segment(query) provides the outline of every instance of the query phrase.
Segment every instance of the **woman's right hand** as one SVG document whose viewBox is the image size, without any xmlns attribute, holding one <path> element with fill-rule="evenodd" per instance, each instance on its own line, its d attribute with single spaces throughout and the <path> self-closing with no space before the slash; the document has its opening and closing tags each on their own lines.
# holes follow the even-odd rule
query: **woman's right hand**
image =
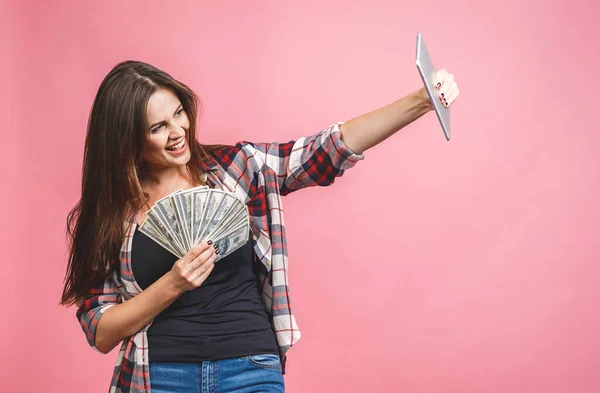
<svg viewBox="0 0 600 393">
<path fill-rule="evenodd" d="M 103 353 L 108 353 L 120 343 L 142 329 L 186 291 L 199 287 L 205 280 L 213 269 L 218 252 L 213 245 L 203 241 L 197 245 L 175 262 L 171 270 L 166 273 L 158 280 L 135 296 L 131 298 L 105 310 L 98 322 L 95 338 L 93 342 L 97 349 Z"/>
<path fill-rule="evenodd" d="M 213 269 L 216 258 L 219 251 L 215 249 L 214 244 L 206 241 L 198 244 L 192 248 L 181 258 L 175 262 L 170 272 L 172 281 L 176 288 L 182 293 L 186 291 L 194 289 L 200 286 L 206 279 Z"/>
</svg>

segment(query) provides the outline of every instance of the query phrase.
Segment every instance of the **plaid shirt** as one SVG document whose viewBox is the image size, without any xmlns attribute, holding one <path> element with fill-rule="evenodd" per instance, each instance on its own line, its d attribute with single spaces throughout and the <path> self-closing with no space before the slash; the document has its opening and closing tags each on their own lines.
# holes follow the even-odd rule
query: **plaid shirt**
<svg viewBox="0 0 600 393">
<path fill-rule="evenodd" d="M 300 338 L 301 334 L 292 311 L 289 293 L 287 246 L 281 196 L 306 187 L 331 185 L 340 176 L 365 156 L 353 153 L 342 141 L 339 126 L 344 122 L 337 122 L 317 134 L 286 143 L 262 143 L 240 142 L 233 146 L 222 149 L 210 157 L 203 159 L 202 163 L 210 185 L 232 192 L 245 201 L 249 209 L 253 246 L 256 256 L 254 261 L 258 266 L 258 278 L 262 286 L 262 297 L 267 311 L 272 319 L 283 367 L 285 365 L 286 353 Z M 88 293 L 76 314 L 90 346 L 99 352 L 95 345 L 95 334 L 101 314 L 109 308 L 133 297 L 142 291 L 132 275 L 131 260 L 132 238 L 137 225 L 135 218 L 131 217 L 124 223 L 126 235 L 120 253 L 119 268 L 103 283 Z M 113 393 L 132 393 L 151 392 L 148 356 L 147 333 L 151 323 L 123 342 L 118 353 L 109 391 Z"/>
</svg>

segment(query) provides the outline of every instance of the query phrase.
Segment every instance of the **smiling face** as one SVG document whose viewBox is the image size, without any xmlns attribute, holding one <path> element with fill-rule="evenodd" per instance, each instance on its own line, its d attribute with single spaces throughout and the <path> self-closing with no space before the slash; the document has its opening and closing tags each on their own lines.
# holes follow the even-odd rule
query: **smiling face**
<svg viewBox="0 0 600 393">
<path fill-rule="evenodd" d="M 147 123 L 150 127 L 146 131 L 148 136 L 142 148 L 141 156 L 145 165 L 152 171 L 185 165 L 190 159 L 191 155 L 186 138 L 186 134 L 190 125 L 188 117 L 176 95 L 170 89 L 160 88 L 150 98 L 147 105 Z"/>
</svg>

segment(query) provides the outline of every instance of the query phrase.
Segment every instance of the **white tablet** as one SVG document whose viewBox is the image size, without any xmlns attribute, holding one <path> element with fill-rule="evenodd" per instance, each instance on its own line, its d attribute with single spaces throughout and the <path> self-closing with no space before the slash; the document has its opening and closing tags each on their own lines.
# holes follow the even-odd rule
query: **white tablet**
<svg viewBox="0 0 600 393">
<path fill-rule="evenodd" d="M 425 44 L 423 39 L 421 33 L 417 33 L 416 58 L 416 65 L 429 96 L 432 101 L 434 108 L 447 140 L 450 141 L 450 109 L 443 106 L 443 105 L 439 99 L 437 91 L 435 87 L 435 76 L 436 70 L 433 65 Z"/>
</svg>

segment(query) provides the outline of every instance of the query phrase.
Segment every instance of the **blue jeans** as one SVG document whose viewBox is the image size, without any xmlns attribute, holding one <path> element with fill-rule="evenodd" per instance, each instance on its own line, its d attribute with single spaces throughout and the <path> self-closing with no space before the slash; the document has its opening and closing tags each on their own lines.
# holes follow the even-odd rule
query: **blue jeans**
<svg viewBox="0 0 600 393">
<path fill-rule="evenodd" d="M 284 393 L 284 383 L 279 356 L 274 354 L 262 354 L 214 361 L 204 361 L 200 363 L 150 363 L 150 381 L 152 393 L 223 393 L 227 392 L 246 393 Z"/>
</svg>

